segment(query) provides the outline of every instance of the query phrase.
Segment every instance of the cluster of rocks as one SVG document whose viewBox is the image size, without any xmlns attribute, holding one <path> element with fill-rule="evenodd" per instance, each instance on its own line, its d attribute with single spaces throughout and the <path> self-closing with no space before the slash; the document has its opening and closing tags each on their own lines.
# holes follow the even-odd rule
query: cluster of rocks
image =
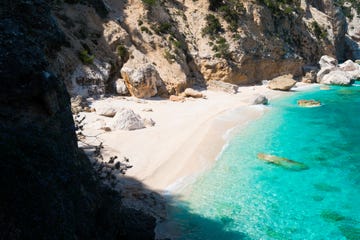
<svg viewBox="0 0 360 240">
<path fill-rule="evenodd" d="M 320 70 L 317 74 L 317 82 L 324 84 L 345 85 L 349 85 L 355 80 L 360 79 L 360 65 L 352 60 L 348 60 L 341 64 L 338 64 L 338 62 L 334 57 L 326 56 L 322 56 L 319 62 Z"/>
<path fill-rule="evenodd" d="M 135 130 L 154 126 L 155 122 L 150 118 L 150 119 L 143 118 L 132 110 L 131 109 L 123 108 L 117 110 L 112 107 L 102 106 L 98 107 L 97 106 L 95 110 L 98 115 L 99 115 L 107 117 L 112 118 L 111 122 L 110 122 L 109 126 L 105 127 L 104 130 Z"/>
</svg>

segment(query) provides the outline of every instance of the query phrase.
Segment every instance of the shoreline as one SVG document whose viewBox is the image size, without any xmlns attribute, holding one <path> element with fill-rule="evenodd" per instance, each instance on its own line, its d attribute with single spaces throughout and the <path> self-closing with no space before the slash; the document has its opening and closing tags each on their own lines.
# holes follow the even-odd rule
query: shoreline
<svg viewBox="0 0 360 240">
<path fill-rule="evenodd" d="M 253 100 L 259 95 L 265 95 L 270 101 L 276 98 L 291 95 L 294 91 L 288 92 L 274 91 L 262 86 L 252 86 L 250 87 L 239 87 L 239 92 L 234 95 L 222 92 L 202 91 L 208 99 L 188 99 L 183 103 L 166 100 L 152 99 L 145 100 L 128 97 L 117 97 L 98 100 L 92 102 L 92 107 L 110 106 L 116 109 L 129 108 L 142 117 L 153 119 L 156 123 L 154 127 L 131 131 L 120 130 L 108 132 L 101 130 L 99 126 L 107 124 L 112 118 L 100 116 L 95 113 L 81 113 L 86 115 L 84 133 L 91 136 L 97 135 L 97 139 L 90 139 L 86 142 L 91 144 L 101 140 L 105 146 L 104 159 L 115 155 L 128 157 L 133 168 L 129 169 L 125 176 L 133 177 L 144 183 L 148 188 L 166 194 L 178 193 L 187 186 L 194 182 L 199 175 L 211 167 L 221 155 L 228 142 L 236 131 L 245 127 L 248 123 L 261 117 L 268 108 L 262 105 L 252 105 Z M 314 87 L 314 84 L 300 84 L 294 90 L 299 91 L 309 87 Z M 149 108 L 153 111 L 143 111 Z"/>
</svg>

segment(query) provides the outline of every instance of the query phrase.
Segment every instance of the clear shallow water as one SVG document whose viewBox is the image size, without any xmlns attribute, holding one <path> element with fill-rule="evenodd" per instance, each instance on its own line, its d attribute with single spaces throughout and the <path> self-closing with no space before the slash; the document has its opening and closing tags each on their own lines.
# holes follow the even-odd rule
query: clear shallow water
<svg viewBox="0 0 360 240">
<path fill-rule="evenodd" d="M 333 87 L 329 90 L 323 91 L 317 89 L 306 92 L 297 93 L 290 97 L 271 102 L 272 110 L 259 120 L 251 124 L 232 139 L 213 168 L 198 179 L 181 202 L 174 200 L 169 222 L 176 239 L 360 239 L 360 87 Z M 306 164 L 310 169 L 302 171 L 294 171 L 263 162 L 256 157 L 259 152 L 288 158 Z M 300 99 L 316 99 L 322 102 L 324 106 L 311 108 L 299 108 L 295 102 Z"/>
</svg>

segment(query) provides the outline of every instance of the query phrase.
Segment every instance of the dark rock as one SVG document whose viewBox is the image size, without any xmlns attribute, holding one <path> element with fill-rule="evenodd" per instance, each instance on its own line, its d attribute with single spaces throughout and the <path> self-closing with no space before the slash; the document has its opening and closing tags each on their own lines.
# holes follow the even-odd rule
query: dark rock
<svg viewBox="0 0 360 240">
<path fill-rule="evenodd" d="M 268 100 L 264 95 L 261 95 L 257 96 L 253 103 L 255 105 L 264 104 L 262 105 L 266 105 L 268 104 Z"/>
<path fill-rule="evenodd" d="M 15 0 L 1 2 L 0 35 L 0 77 L 1 81 L 0 98 L 0 183 L 1 190 L 0 207 L 0 239 L 154 239 L 155 218 L 136 210 L 123 207 L 120 196 L 100 183 L 90 162 L 83 152 L 78 149 L 74 123 L 71 112 L 70 99 L 62 79 L 55 76 L 49 71 L 47 59 L 53 55 L 65 41 L 52 16 L 49 1 L 41 0 Z"/>
</svg>

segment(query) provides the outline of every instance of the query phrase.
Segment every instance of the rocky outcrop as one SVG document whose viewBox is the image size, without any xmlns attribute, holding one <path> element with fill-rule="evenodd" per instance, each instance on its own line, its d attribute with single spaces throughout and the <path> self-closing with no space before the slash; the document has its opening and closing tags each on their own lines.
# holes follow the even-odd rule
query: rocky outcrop
<svg viewBox="0 0 360 240">
<path fill-rule="evenodd" d="M 73 73 L 70 78 L 71 84 L 70 91 L 72 95 L 91 96 L 105 94 L 105 87 L 109 79 L 111 67 L 110 63 L 102 62 L 98 61 L 100 60 L 95 59 L 92 64 L 87 65 L 81 64 L 77 67 Z"/>
<path fill-rule="evenodd" d="M 360 65 L 355 63 L 350 60 L 348 60 L 342 64 L 338 65 L 337 60 L 331 57 L 327 56 L 323 56 L 319 62 L 321 68 L 317 75 L 317 82 L 325 84 L 344 85 L 349 85 L 355 80 L 360 79 Z"/>
<path fill-rule="evenodd" d="M 273 90 L 289 91 L 296 83 L 296 82 L 292 77 L 291 75 L 284 75 L 286 76 L 282 76 L 272 79 L 268 84 L 268 88 L 272 89 Z"/>
</svg>

